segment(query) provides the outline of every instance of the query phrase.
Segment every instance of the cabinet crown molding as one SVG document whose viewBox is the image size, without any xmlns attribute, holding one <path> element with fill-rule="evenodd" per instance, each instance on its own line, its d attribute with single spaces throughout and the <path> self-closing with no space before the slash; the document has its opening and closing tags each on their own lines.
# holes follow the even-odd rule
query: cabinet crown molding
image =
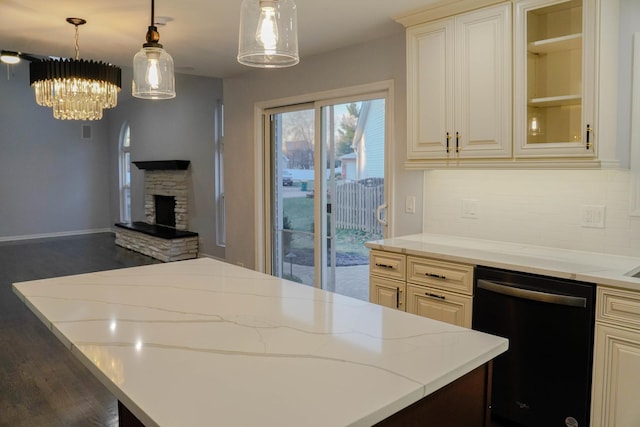
<svg viewBox="0 0 640 427">
<path fill-rule="evenodd" d="M 476 9 L 501 3 L 505 3 L 505 0 L 440 0 L 426 6 L 399 16 L 394 17 L 395 21 L 407 27 L 443 18 L 470 11 Z"/>
</svg>

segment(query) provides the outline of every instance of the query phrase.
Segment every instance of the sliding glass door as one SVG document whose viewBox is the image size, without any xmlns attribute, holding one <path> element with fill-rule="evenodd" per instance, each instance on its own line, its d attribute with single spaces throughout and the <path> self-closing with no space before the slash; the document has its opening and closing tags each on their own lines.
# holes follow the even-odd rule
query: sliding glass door
<svg viewBox="0 0 640 427">
<path fill-rule="evenodd" d="M 269 152 L 267 164 L 268 202 L 266 208 L 269 273 L 292 280 L 368 301 L 368 250 L 364 245 L 365 241 L 383 238 L 386 230 L 386 221 L 382 218 L 385 198 L 385 170 L 386 104 L 384 96 L 378 94 L 349 99 L 333 100 L 265 111 L 265 133 Z"/>
</svg>

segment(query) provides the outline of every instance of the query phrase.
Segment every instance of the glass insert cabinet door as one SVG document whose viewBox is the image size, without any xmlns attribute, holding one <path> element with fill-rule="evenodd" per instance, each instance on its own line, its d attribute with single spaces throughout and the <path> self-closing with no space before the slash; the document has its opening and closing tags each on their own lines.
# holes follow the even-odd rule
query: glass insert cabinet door
<svg viewBox="0 0 640 427">
<path fill-rule="evenodd" d="M 516 4 L 516 26 L 515 70 L 516 114 L 515 138 L 516 157 L 593 157 L 596 153 L 593 127 L 594 65 L 594 39 L 593 0 L 552 1 L 548 0 L 525 0 Z"/>
</svg>

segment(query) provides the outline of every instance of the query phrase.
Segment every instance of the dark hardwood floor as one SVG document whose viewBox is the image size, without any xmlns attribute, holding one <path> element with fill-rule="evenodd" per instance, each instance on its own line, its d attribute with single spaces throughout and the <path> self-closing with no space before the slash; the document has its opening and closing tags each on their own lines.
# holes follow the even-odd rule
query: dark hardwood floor
<svg viewBox="0 0 640 427">
<path fill-rule="evenodd" d="M 112 232 L 87 235 L 0 243 L 0 426 L 117 426 L 118 420 L 116 399 L 54 336 L 16 296 L 12 289 L 12 283 L 22 281 L 120 268 L 158 263 L 155 259 L 115 246 Z"/>
</svg>

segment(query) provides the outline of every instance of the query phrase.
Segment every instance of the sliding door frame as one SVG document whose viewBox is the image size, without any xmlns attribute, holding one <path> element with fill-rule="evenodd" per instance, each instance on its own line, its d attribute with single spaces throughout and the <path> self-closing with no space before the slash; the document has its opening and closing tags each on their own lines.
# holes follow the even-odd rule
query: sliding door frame
<svg viewBox="0 0 640 427">
<path fill-rule="evenodd" d="M 320 123 L 319 119 L 322 106 L 349 102 L 354 100 L 385 99 L 385 202 L 387 206 L 385 217 L 389 226 L 385 228 L 385 238 L 393 234 L 394 227 L 392 206 L 394 206 L 393 181 L 395 160 L 394 153 L 394 110 L 394 80 L 383 81 L 339 89 L 313 93 L 261 102 L 254 104 L 254 143 L 255 161 L 254 166 L 256 171 L 254 184 L 256 197 L 254 215 L 255 226 L 256 257 L 255 262 L 256 270 L 271 274 L 270 226 L 271 216 L 269 203 L 271 188 L 270 164 L 271 154 L 270 134 L 269 116 L 274 113 L 292 111 L 314 107 L 316 111 L 316 126 L 314 132 L 315 155 L 318 156 L 324 148 L 321 140 Z M 315 216 L 320 215 L 320 200 L 315 200 L 314 205 Z M 316 265 L 315 278 L 321 277 L 320 266 Z M 316 184 L 323 169 L 316 168 Z M 323 242 L 315 242 L 316 250 L 320 249 Z M 316 283 L 315 287 L 320 287 L 322 283 Z"/>
</svg>

